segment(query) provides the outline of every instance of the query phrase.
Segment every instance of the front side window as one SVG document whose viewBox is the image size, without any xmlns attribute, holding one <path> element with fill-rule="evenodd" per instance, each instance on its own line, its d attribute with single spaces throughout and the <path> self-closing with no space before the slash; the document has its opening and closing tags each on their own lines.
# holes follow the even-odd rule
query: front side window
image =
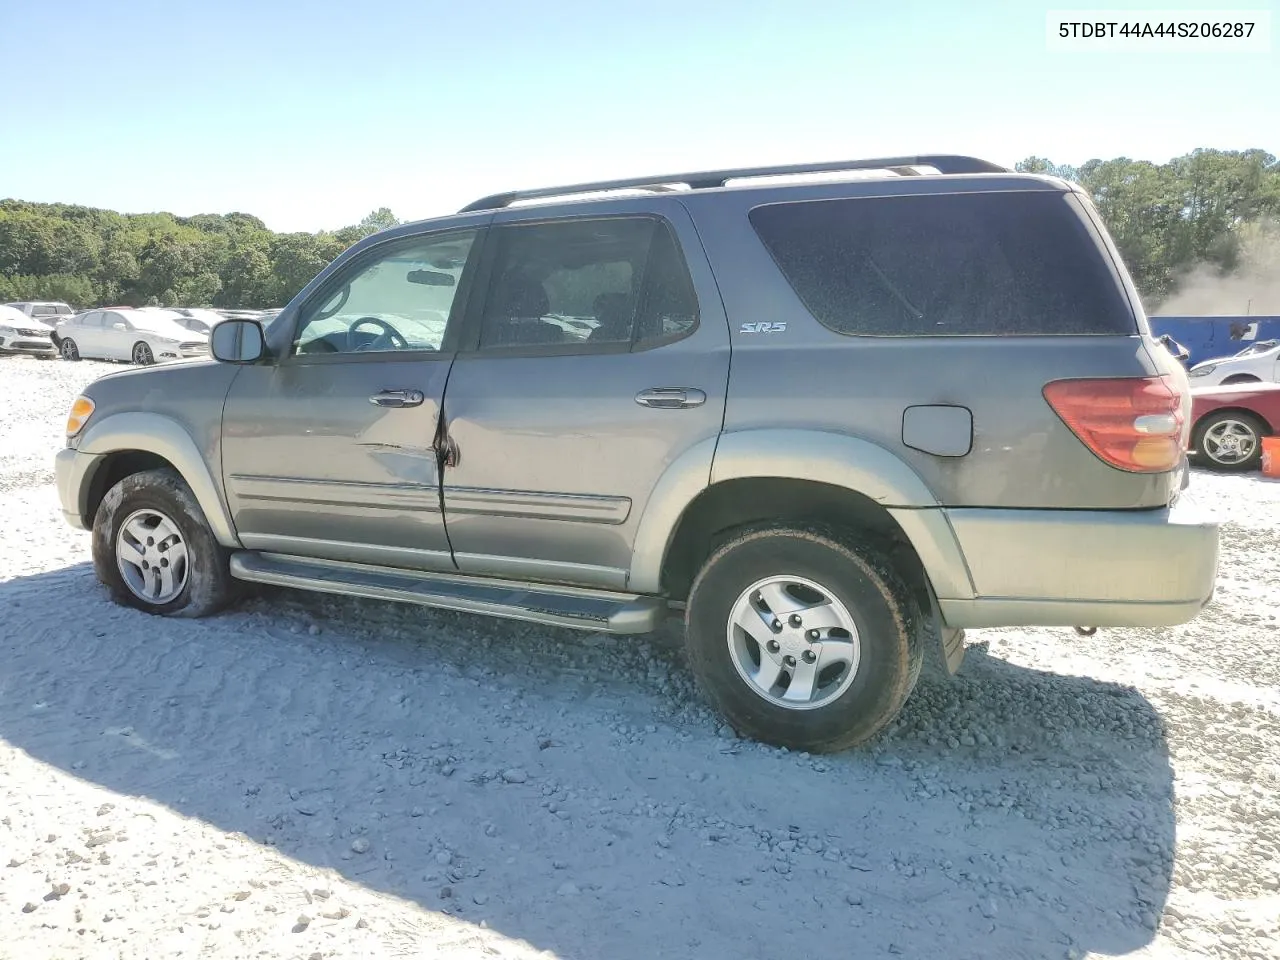
<svg viewBox="0 0 1280 960">
<path fill-rule="evenodd" d="M 595 348 L 629 348 L 633 343 L 688 332 L 697 323 L 697 305 L 688 271 L 668 226 L 650 217 L 619 217 L 504 226 L 498 229 L 496 257 L 481 325 L 480 350 L 545 347 L 552 352 L 578 352 Z"/>
<path fill-rule="evenodd" d="M 293 343 L 293 354 L 301 356 L 441 350 L 464 270 L 477 234 L 474 229 L 393 243 L 359 266 L 321 302 L 314 302 L 303 309 Z"/>
</svg>

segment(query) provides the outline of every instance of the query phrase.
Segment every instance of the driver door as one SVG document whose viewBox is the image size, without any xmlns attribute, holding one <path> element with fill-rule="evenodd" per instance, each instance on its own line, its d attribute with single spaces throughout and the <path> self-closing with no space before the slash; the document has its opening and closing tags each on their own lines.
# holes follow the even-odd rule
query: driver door
<svg viewBox="0 0 1280 960">
<path fill-rule="evenodd" d="M 298 310 L 285 356 L 271 364 L 243 366 L 232 385 L 225 405 L 222 437 L 225 488 L 239 537 L 246 548 L 296 555 L 433 570 L 454 570 L 441 508 L 436 439 L 440 409 L 475 253 L 477 229 L 452 230 L 377 243 L 333 273 Z"/>
</svg>

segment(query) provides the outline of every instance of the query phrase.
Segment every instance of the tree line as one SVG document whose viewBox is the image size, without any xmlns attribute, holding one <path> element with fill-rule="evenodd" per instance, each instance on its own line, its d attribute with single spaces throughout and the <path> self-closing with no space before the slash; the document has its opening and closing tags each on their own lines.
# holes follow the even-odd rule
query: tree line
<svg viewBox="0 0 1280 960">
<path fill-rule="evenodd" d="M 334 231 L 274 233 L 258 218 L 245 213 L 213 214 L 179 217 L 168 213 L 126 214 L 83 206 L 0 200 L 0 302 L 32 299 L 65 301 L 76 307 L 124 305 L 270 307 L 284 304 L 329 262 L 358 239 L 399 222 L 387 207 L 373 211 L 357 224 Z"/>
<path fill-rule="evenodd" d="M 398 222 L 387 207 L 374 211 L 357 224 L 333 231 L 273 233 L 254 215 L 235 213 L 178 217 L 167 213 L 127 214 L 75 205 L 34 203 L 0 199 L 0 300 L 60 299 L 80 308 L 105 304 L 262 307 L 283 305 L 327 263 L 360 238 Z M 1075 168 L 1032 156 L 1016 165 L 1019 171 L 1053 174 L 1078 183 L 1090 194 L 1119 247 L 1150 312 L 1177 292 L 1180 282 L 1190 274 L 1228 277 L 1254 269 L 1258 249 L 1274 248 L 1280 233 L 1280 166 L 1273 155 L 1259 149 L 1235 151 L 1199 149 L 1161 165 L 1133 159 L 1091 160 Z"/>
<path fill-rule="evenodd" d="M 1052 174 L 1077 183 L 1090 194 L 1133 277 L 1149 314 L 1175 296 L 1186 282 L 1202 285 L 1217 278 L 1248 277 L 1264 284 L 1280 238 L 1280 168 L 1275 156 L 1261 150 L 1231 151 L 1200 149 L 1162 164 L 1129 159 L 1091 160 L 1076 168 L 1033 156 L 1016 165 L 1019 171 Z M 1243 313 L 1248 299 L 1237 306 Z"/>
</svg>

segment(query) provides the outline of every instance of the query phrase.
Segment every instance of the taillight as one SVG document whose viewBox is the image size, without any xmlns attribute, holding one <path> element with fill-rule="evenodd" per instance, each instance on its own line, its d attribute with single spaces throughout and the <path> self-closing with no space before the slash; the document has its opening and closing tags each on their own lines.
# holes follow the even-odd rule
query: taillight
<svg viewBox="0 0 1280 960">
<path fill-rule="evenodd" d="M 1110 465 L 1122 470 L 1139 473 L 1157 473 L 1170 471 L 1180 463 L 1186 441 L 1181 397 L 1171 376 L 1139 378 L 1076 379 L 1051 382 L 1043 388 L 1043 396 L 1061 419 L 1094 454 Z"/>
</svg>

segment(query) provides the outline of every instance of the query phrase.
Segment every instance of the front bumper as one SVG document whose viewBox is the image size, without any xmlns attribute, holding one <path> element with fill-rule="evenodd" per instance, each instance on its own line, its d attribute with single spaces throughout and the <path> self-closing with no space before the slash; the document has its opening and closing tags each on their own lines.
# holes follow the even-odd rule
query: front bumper
<svg viewBox="0 0 1280 960">
<path fill-rule="evenodd" d="M 210 355 L 208 350 L 190 350 L 184 351 L 167 347 L 153 354 L 158 362 L 171 362 L 190 359 L 207 359 Z"/>
<path fill-rule="evenodd" d="M 55 478 L 61 509 L 67 522 L 78 529 L 91 529 L 93 518 L 88 516 L 89 482 L 101 459 L 100 455 L 82 453 L 74 448 L 64 448 L 58 452 L 55 458 Z"/>
<path fill-rule="evenodd" d="M 33 336 L 19 335 L 15 337 L 0 337 L 0 352 L 9 353 L 19 353 L 35 355 L 52 355 L 56 353 L 56 349 L 51 340 L 47 339 L 42 340 Z"/>
<path fill-rule="evenodd" d="M 1052 626 L 1149 627 L 1180 625 L 1194 618 L 1212 598 L 1216 583 L 1220 527 L 1185 504 L 1161 510 L 1111 511 L 956 509 L 945 511 L 969 571 L 974 597 L 938 598 L 944 620 L 953 627 Z"/>
</svg>

